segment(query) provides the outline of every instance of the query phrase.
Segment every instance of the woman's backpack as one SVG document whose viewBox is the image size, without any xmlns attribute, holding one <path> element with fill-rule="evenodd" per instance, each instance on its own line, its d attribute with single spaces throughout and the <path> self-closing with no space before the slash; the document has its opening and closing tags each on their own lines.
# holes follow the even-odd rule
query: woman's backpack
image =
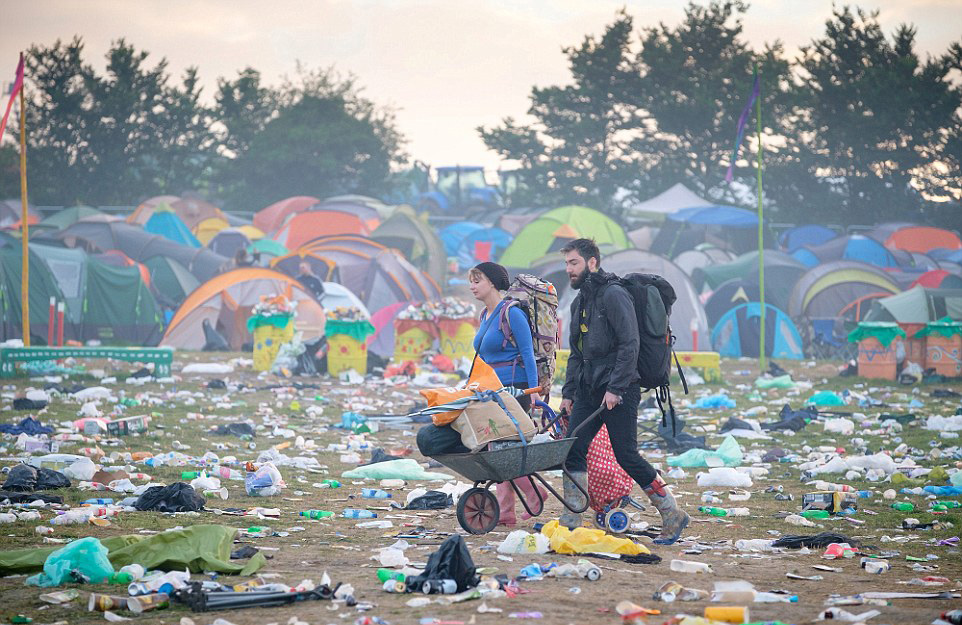
<svg viewBox="0 0 962 625">
<path fill-rule="evenodd" d="M 560 339 L 560 332 L 557 315 L 558 301 L 557 291 L 553 284 L 530 274 L 519 274 L 507 291 L 504 298 L 505 304 L 501 308 L 499 320 L 499 328 L 506 340 L 517 346 L 511 331 L 508 315 L 510 308 L 516 306 L 525 313 L 531 331 L 533 348 L 537 369 L 537 375 L 542 395 L 548 396 L 553 381 L 556 363 L 556 353 Z"/>
</svg>

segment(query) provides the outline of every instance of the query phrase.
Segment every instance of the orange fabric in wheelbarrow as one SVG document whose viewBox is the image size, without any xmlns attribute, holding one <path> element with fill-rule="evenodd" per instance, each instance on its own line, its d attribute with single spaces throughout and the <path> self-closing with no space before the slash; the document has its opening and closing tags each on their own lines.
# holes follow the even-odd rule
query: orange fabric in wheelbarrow
<svg viewBox="0 0 962 625">
<path fill-rule="evenodd" d="M 419 392 L 427 401 L 429 407 L 438 406 L 465 397 L 473 395 L 476 390 L 500 390 L 503 386 L 495 371 L 486 363 L 478 357 L 475 357 L 473 369 L 465 388 L 457 389 L 452 387 L 435 389 L 423 389 Z M 450 424 L 460 416 L 462 410 L 459 409 L 432 415 L 432 422 L 437 426 L 442 426 Z"/>
</svg>

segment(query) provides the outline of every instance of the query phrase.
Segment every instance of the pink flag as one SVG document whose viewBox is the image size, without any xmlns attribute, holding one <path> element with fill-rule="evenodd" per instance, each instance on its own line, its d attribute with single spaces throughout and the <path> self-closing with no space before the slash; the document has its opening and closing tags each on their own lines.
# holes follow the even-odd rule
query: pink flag
<svg viewBox="0 0 962 625">
<path fill-rule="evenodd" d="M 0 123 L 0 140 L 2 140 L 3 135 L 13 103 L 23 86 L 24 74 L 24 61 L 23 54 L 21 53 L 19 62 L 17 67 L 15 80 L 13 85 L 11 95 L 1 122 Z"/>
</svg>

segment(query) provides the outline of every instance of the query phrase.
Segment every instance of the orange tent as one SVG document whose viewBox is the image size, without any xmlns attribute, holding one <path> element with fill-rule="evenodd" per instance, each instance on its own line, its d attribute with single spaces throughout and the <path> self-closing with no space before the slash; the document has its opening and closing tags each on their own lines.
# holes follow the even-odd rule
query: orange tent
<svg viewBox="0 0 962 625">
<path fill-rule="evenodd" d="M 320 199 L 310 196 L 293 196 L 277 202 L 257 212 L 253 218 L 253 225 L 265 232 L 274 232 L 281 227 L 289 215 L 302 212 L 319 203 Z"/>
<path fill-rule="evenodd" d="M 206 342 L 203 327 L 205 321 L 224 336 L 235 351 L 251 340 L 246 324 L 252 308 L 264 297 L 283 295 L 293 301 L 296 310 L 295 327 L 302 332 L 306 341 L 323 336 L 325 318 L 323 309 L 305 289 L 294 279 L 277 271 L 261 268 L 240 268 L 218 275 L 195 289 L 175 312 L 160 344 L 177 348 L 201 350 Z"/>
<path fill-rule="evenodd" d="M 137 207 L 126 219 L 127 223 L 136 224 L 143 226 L 151 217 L 155 208 L 163 204 L 170 205 L 179 200 L 179 197 L 171 195 L 160 195 L 148 199 L 141 203 Z"/>
<path fill-rule="evenodd" d="M 899 229 L 891 234 L 885 242 L 885 247 L 916 253 L 926 253 L 935 248 L 956 249 L 962 249 L 962 241 L 954 232 L 940 228 L 921 226 L 912 226 Z"/>
<path fill-rule="evenodd" d="M 351 234 L 368 236 L 370 231 L 365 221 L 356 215 L 340 211 L 314 210 L 293 215 L 273 238 L 290 250 L 296 249 L 315 239 L 325 236 Z"/>
</svg>

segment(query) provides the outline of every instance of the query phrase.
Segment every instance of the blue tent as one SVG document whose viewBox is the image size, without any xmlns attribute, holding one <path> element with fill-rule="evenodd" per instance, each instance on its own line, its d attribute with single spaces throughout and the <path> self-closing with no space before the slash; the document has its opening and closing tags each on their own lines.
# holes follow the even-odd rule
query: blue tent
<svg viewBox="0 0 962 625">
<path fill-rule="evenodd" d="M 813 224 L 809 224 L 792 228 L 785 231 L 779 236 L 779 242 L 782 249 L 789 253 L 791 253 L 806 245 L 819 245 L 835 238 L 838 234 L 833 230 L 824 226 Z"/>
<path fill-rule="evenodd" d="M 464 221 L 453 223 L 440 230 L 438 234 L 443 244 L 448 257 L 454 257 L 458 255 L 459 248 L 464 238 L 473 232 L 486 228 L 483 225 L 472 221 Z"/>
<path fill-rule="evenodd" d="M 839 260 L 852 260 L 884 268 L 894 268 L 900 266 L 892 252 L 874 239 L 860 235 L 848 235 L 838 237 L 818 245 L 807 245 L 795 250 L 791 255 L 808 267 L 814 267 L 823 263 Z"/>
<path fill-rule="evenodd" d="M 723 357 L 758 357 L 759 351 L 761 304 L 757 302 L 748 302 L 737 306 L 726 312 L 715 325 L 711 333 L 712 347 Z M 802 339 L 796 327 L 787 314 L 774 306 L 766 304 L 766 355 L 773 358 L 800 359 L 804 357 Z"/>
<path fill-rule="evenodd" d="M 669 220 L 691 224 L 710 225 L 747 228 L 752 227 L 757 227 L 758 223 L 757 214 L 751 211 L 736 207 L 720 205 L 714 206 L 685 208 L 667 216 Z"/>
<path fill-rule="evenodd" d="M 171 210 L 155 209 L 151 217 L 144 225 L 144 230 L 150 233 L 158 235 L 180 244 L 196 248 L 202 247 L 200 242 L 176 213 Z"/>
<path fill-rule="evenodd" d="M 475 230 L 463 238 L 459 246 L 457 253 L 458 262 L 460 267 L 465 268 L 475 265 L 483 260 L 497 261 L 513 239 L 512 235 L 506 231 L 496 227 L 488 227 Z"/>
</svg>

